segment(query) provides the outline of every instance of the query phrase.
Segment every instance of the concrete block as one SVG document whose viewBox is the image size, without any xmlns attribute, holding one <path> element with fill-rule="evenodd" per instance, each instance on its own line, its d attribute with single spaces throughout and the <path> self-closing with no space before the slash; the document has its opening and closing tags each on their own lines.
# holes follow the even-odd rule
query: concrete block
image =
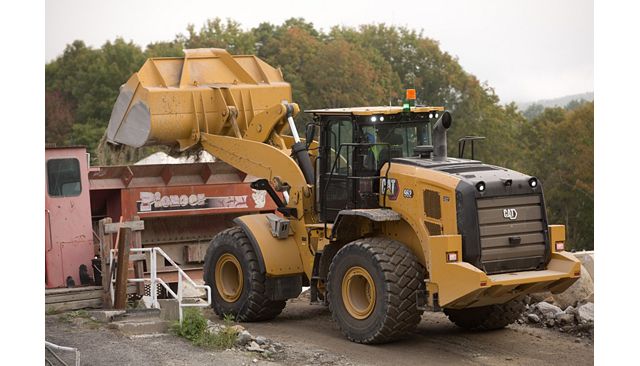
<svg viewBox="0 0 640 366">
<path fill-rule="evenodd" d="M 148 334 L 160 334 L 168 332 L 169 322 L 158 319 L 151 320 L 145 319 L 143 320 L 124 320 L 110 323 L 109 327 L 117 330 L 128 336 Z"/>
<path fill-rule="evenodd" d="M 106 323 L 113 321 L 113 319 L 126 313 L 124 310 L 93 310 L 88 312 L 90 318 L 96 321 Z"/>
<path fill-rule="evenodd" d="M 160 306 L 160 316 L 163 320 L 167 320 L 172 321 L 179 320 L 179 310 L 178 301 L 174 299 L 157 299 Z"/>
</svg>

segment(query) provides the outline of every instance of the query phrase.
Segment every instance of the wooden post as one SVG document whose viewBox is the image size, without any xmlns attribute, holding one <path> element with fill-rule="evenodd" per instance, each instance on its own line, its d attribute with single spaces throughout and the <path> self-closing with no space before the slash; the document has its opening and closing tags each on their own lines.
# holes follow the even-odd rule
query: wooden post
<svg viewBox="0 0 640 366">
<path fill-rule="evenodd" d="M 134 261 L 134 278 L 144 278 L 144 265 L 143 261 Z M 141 233 L 140 229 L 132 232 L 133 236 L 133 243 L 132 248 L 142 248 Z M 137 282 L 137 295 L 144 296 L 145 283 L 141 282 Z M 140 221 L 139 216 L 134 216 L 133 221 Z"/>
<path fill-rule="evenodd" d="M 99 221 L 99 229 L 100 251 L 102 277 L 103 301 L 103 306 L 106 310 L 112 307 L 112 303 L 110 291 L 111 269 L 109 265 L 109 257 L 112 244 L 112 234 L 107 234 L 105 231 L 105 225 L 112 222 L 111 218 L 106 218 Z"/>
<path fill-rule="evenodd" d="M 115 289 L 115 297 L 114 308 L 120 310 L 125 310 L 127 301 L 127 287 L 128 281 L 129 253 L 131 234 L 131 228 L 120 227 L 120 231 L 118 247 L 118 254 L 116 278 Z"/>
</svg>

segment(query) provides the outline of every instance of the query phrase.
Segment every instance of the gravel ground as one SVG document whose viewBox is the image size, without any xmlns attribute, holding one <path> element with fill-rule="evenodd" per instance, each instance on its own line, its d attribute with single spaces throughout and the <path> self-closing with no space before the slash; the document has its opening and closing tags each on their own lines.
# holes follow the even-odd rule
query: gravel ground
<svg viewBox="0 0 640 366">
<path fill-rule="evenodd" d="M 283 345 L 284 350 L 269 360 L 265 359 L 259 354 L 242 350 L 212 351 L 195 347 L 183 339 L 170 335 L 150 337 L 126 337 L 102 324 L 83 318 L 76 318 L 69 321 L 59 315 L 47 315 L 46 320 L 46 340 L 60 345 L 76 347 L 81 351 L 82 365 L 306 365 L 434 365 L 451 364 L 474 365 L 593 365 L 593 340 L 586 338 L 581 338 L 550 329 L 514 324 L 502 330 L 487 332 L 470 332 L 456 327 L 441 313 L 425 313 L 417 329 L 404 340 L 390 344 L 374 346 L 356 344 L 345 340 L 326 307 L 309 305 L 306 299 L 290 300 L 282 314 L 274 321 L 258 323 L 243 323 L 244 327 L 254 336 L 264 336 Z M 223 323 L 209 309 L 204 314 L 214 322 Z"/>
</svg>

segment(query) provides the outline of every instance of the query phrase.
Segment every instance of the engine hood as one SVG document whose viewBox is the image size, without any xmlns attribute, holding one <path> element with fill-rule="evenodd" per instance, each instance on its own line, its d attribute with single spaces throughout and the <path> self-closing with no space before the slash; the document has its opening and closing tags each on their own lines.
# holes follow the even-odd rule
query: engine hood
<svg viewBox="0 0 640 366">
<path fill-rule="evenodd" d="M 529 180 L 534 177 L 516 171 L 505 168 L 482 163 L 482 162 L 475 160 L 452 158 L 447 158 L 443 161 L 436 161 L 429 159 L 409 157 L 410 158 L 398 158 L 392 159 L 392 164 L 403 164 L 416 166 L 434 170 L 455 176 L 461 180 L 458 188 L 462 188 L 461 186 L 472 186 L 476 197 L 486 197 L 523 194 L 540 193 L 541 189 L 539 182 L 535 188 L 529 187 Z M 475 188 L 475 185 L 484 181 L 486 189 L 482 192 L 478 192 Z"/>
</svg>

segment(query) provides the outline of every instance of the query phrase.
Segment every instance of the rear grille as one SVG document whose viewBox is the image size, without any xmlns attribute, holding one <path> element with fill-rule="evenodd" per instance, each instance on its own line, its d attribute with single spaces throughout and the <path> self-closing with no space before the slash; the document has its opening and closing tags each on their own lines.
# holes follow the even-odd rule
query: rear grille
<svg viewBox="0 0 640 366">
<path fill-rule="evenodd" d="M 488 274 L 536 269 L 545 263 L 546 241 L 545 218 L 541 195 L 521 195 L 513 196 L 477 199 L 478 218 L 481 252 L 481 265 Z"/>
</svg>

